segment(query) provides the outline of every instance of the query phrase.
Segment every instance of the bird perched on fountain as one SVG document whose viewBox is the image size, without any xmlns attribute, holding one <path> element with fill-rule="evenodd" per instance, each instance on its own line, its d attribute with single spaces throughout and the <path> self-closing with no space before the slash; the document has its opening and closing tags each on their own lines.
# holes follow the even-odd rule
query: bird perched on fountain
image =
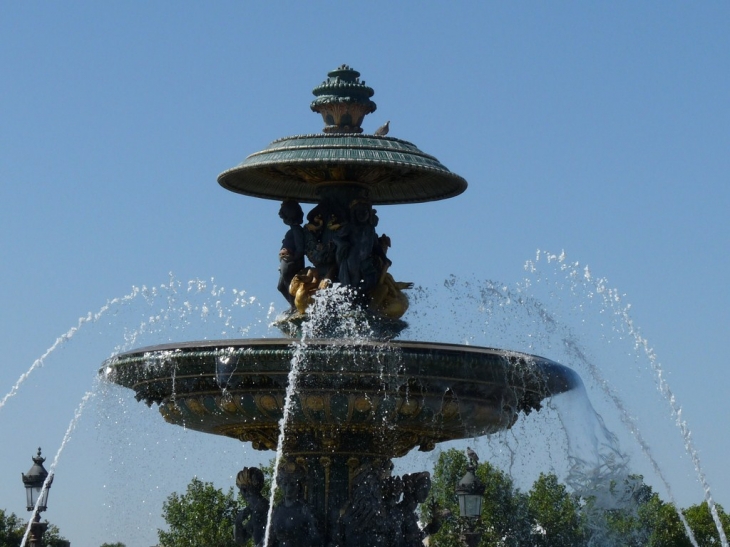
<svg viewBox="0 0 730 547">
<path fill-rule="evenodd" d="M 466 449 L 467 455 L 472 465 L 475 467 L 478 465 L 479 458 L 477 453 L 472 449 L 469 447 Z"/>
<path fill-rule="evenodd" d="M 375 136 L 384 136 L 388 134 L 389 130 L 389 121 L 385 121 L 387 122 L 377 129 L 374 133 Z"/>
</svg>

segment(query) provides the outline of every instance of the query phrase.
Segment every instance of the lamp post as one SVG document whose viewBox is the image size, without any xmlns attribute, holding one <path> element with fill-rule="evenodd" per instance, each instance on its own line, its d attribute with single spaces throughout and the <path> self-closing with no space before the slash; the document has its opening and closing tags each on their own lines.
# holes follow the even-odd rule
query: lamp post
<svg viewBox="0 0 730 547">
<path fill-rule="evenodd" d="M 456 492 L 459 502 L 459 509 L 462 520 L 464 526 L 464 530 L 461 535 L 462 542 L 468 547 L 475 547 L 479 544 L 482 534 L 476 530 L 476 525 L 480 518 L 483 495 L 486 487 L 475 474 L 478 461 L 478 457 L 473 450 L 467 449 L 469 460 L 466 473 L 459 482 L 456 488 Z"/>
<path fill-rule="evenodd" d="M 47 509 L 47 502 L 49 490 L 54 477 L 51 475 L 45 488 L 44 485 L 48 476 L 48 471 L 42 466 L 45 459 L 41 455 L 41 449 L 39 446 L 37 456 L 32 458 L 34 463 L 27 474 L 22 474 L 22 480 L 26 490 L 27 506 L 27 510 L 34 512 L 30 530 L 29 547 L 42 547 L 42 538 L 49 524 L 40 522 L 40 513 Z"/>
</svg>

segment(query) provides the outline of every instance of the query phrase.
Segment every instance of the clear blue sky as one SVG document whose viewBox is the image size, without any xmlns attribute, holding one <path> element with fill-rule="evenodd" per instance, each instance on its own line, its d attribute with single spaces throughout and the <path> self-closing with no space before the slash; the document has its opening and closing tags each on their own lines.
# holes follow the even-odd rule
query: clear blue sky
<svg viewBox="0 0 730 547">
<path fill-rule="evenodd" d="M 468 180 L 470 189 L 457 199 L 430 204 L 379 208 L 380 228 L 392 238 L 395 277 L 413 281 L 432 296 L 414 303 L 412 321 L 454 321 L 451 306 L 476 319 L 456 322 L 471 325 L 482 321 L 468 299 L 441 306 L 453 296 L 442 287 L 444 279 L 494 280 L 515 290 L 530 278 L 537 295 L 577 333 L 586 332 L 588 352 L 637 420 L 682 505 L 700 503 L 703 494 L 645 357 L 634 355 L 631 336 L 612 331 L 614 309 L 589 310 L 584 318 L 569 317 L 588 289 L 557 289 L 566 273 L 541 259 L 537 278 L 522 267 L 541 250 L 565 254 L 619 291 L 632 319 L 655 352 L 689 426 L 715 499 L 730 508 L 728 376 L 725 353 L 729 333 L 730 139 L 730 7 L 726 2 L 586 3 L 452 3 L 222 2 L 4 3 L 0 8 L 0 275 L 2 302 L 0 397 L 79 318 L 137 287 L 167 284 L 170 271 L 185 288 L 173 300 L 214 310 L 206 321 L 164 318 L 135 344 L 238 335 L 237 327 L 252 325 L 251 334 L 263 334 L 270 302 L 283 309 L 276 289 L 276 255 L 283 232 L 275 203 L 231 194 L 218 187 L 216 176 L 278 137 L 321 131 L 321 118 L 310 112 L 311 90 L 342 62 L 354 66 L 374 89 L 378 110 L 364 122 L 367 132 L 391 119 L 391 135 L 413 142 Z M 183 488 L 194 474 L 228 488 L 241 465 L 263 457 L 231 441 L 176 430 L 123 391 L 111 391 L 90 400 L 59 462 L 46 516 L 78 547 L 96 547 L 106 541 L 123 541 L 130 547 L 154 545 L 162 498 Z M 143 322 L 158 315 L 168 298 L 164 294 L 117 307 L 80 331 L 47 359 L 0 411 L 0 507 L 25 516 L 20 472 L 27 471 L 38 444 L 52 459 L 83 395 L 93 389 L 97 366 Z M 530 318 L 472 335 L 454 326 L 431 329 L 438 335 L 561 357 L 563 350 L 529 342 Z M 596 383 L 586 378 L 590 398 L 652 486 L 665 492 Z M 257 298 L 254 304 L 231 311 L 235 327 L 215 317 L 215 301 L 232 307 L 235 288 Z M 535 473 L 559 459 L 519 439 Z M 209 281 L 204 293 L 190 296 L 186 282 L 198 278 Z M 226 293 L 211 296 L 211 277 Z"/>
</svg>

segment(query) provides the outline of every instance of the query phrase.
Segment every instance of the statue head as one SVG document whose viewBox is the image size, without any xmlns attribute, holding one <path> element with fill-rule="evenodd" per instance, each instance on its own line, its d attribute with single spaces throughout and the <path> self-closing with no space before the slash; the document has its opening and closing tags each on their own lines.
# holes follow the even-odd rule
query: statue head
<svg viewBox="0 0 730 547">
<path fill-rule="evenodd" d="M 263 473 L 259 468 L 253 467 L 244 467 L 237 475 L 236 480 L 236 484 L 243 494 L 250 493 L 260 493 L 264 485 L 264 477 Z"/>
<path fill-rule="evenodd" d="M 280 465 L 277 474 L 276 480 L 284 495 L 284 499 L 286 503 L 291 503 L 298 500 L 302 496 L 303 483 L 306 473 L 302 466 L 294 462 L 289 461 Z"/>
<path fill-rule="evenodd" d="M 353 491 L 361 494 L 366 492 L 375 493 L 378 497 L 382 496 L 385 485 L 392 477 L 393 463 L 389 460 L 376 460 L 364 464 L 357 468 L 354 474 L 352 483 Z"/>
<path fill-rule="evenodd" d="M 404 497 L 408 498 L 415 503 L 422 503 L 427 499 L 431 486 L 430 473 L 426 471 L 403 475 L 403 483 Z"/>
<path fill-rule="evenodd" d="M 294 200 L 289 199 L 282 202 L 279 213 L 280 218 L 288 225 L 298 225 L 302 224 L 304 217 L 303 211 L 299 203 Z"/>
<path fill-rule="evenodd" d="M 371 218 L 371 215 L 374 211 L 370 203 L 367 201 L 359 199 L 355 199 L 350 203 L 351 217 L 354 221 L 361 224 L 365 224 L 369 222 Z"/>
</svg>

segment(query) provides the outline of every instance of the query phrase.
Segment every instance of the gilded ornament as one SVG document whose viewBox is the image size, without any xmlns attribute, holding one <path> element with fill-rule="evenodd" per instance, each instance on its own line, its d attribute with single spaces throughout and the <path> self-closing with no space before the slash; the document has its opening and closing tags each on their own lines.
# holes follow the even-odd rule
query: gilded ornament
<svg viewBox="0 0 730 547">
<path fill-rule="evenodd" d="M 188 410 L 194 414 L 201 416 L 208 414 L 208 411 L 203 403 L 199 400 L 195 398 L 186 398 L 184 401 L 185 406 L 187 406 Z"/>
<path fill-rule="evenodd" d="M 313 395 L 311 396 L 302 396 L 302 400 L 305 407 L 308 410 L 316 412 L 324 410 L 325 406 L 325 400 L 323 396 L 317 395 Z"/>
<path fill-rule="evenodd" d="M 353 405 L 355 409 L 359 412 L 368 412 L 373 409 L 373 405 L 369 397 L 365 396 L 360 397 L 356 397 Z"/>
<path fill-rule="evenodd" d="M 452 419 L 458 415 L 459 411 L 459 407 L 458 403 L 452 400 L 447 401 L 442 404 L 441 412 L 442 416 L 446 419 Z"/>
<path fill-rule="evenodd" d="M 215 398 L 217 399 L 217 404 L 221 409 L 230 414 L 237 414 L 240 410 L 234 399 L 230 395 L 226 395 Z"/>
<path fill-rule="evenodd" d="M 257 397 L 256 396 L 255 400 L 257 407 L 266 413 L 276 411 L 280 409 L 280 405 L 275 397 L 271 395 L 261 395 Z"/>
<path fill-rule="evenodd" d="M 421 404 L 417 399 L 411 398 L 402 401 L 400 405 L 398 410 L 400 414 L 411 417 L 417 415 L 421 408 Z"/>
</svg>

